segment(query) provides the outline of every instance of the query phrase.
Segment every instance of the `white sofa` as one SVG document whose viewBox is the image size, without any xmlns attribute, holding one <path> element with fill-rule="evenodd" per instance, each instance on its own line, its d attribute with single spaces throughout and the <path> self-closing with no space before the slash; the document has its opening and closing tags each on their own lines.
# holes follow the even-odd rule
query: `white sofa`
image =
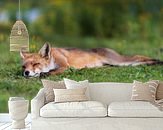
<svg viewBox="0 0 163 130">
<path fill-rule="evenodd" d="M 150 103 L 141 101 L 130 101 L 131 97 L 132 87 L 132 83 L 117 83 L 106 82 L 102 83 L 90 83 L 90 90 L 91 102 L 87 103 L 76 103 L 75 105 L 70 103 L 66 103 L 61 105 L 56 103 L 51 102 L 47 104 L 44 103 L 45 101 L 44 89 L 43 88 L 38 92 L 37 96 L 32 99 L 31 104 L 32 126 L 31 125 L 32 130 L 163 130 L 163 111 L 161 111 Z"/>
</svg>

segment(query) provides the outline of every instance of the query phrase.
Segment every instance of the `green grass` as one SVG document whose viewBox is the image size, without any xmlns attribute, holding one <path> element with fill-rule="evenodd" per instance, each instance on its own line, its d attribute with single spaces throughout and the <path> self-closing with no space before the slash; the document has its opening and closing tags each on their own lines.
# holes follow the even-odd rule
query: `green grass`
<svg viewBox="0 0 163 130">
<path fill-rule="evenodd" d="M 8 41 L 6 42 L 0 42 L 0 112 L 8 112 L 7 105 L 7 101 L 10 96 L 22 96 L 28 99 L 31 100 L 42 86 L 41 82 L 41 78 L 31 78 L 27 79 L 22 76 L 21 67 L 21 60 L 18 53 L 14 52 L 9 52 L 9 45 Z M 131 82 L 134 80 L 146 81 L 150 79 L 154 79 L 163 80 L 163 67 L 160 65 L 149 66 L 143 65 L 142 66 L 130 67 L 132 66 L 126 67 L 111 67 L 107 66 L 99 68 L 84 69 L 78 70 L 71 68 L 67 70 L 61 75 L 55 75 L 49 76 L 44 78 L 56 81 L 62 80 L 64 77 L 76 80 L 82 80 L 87 79 L 91 82 Z M 130 55 L 135 54 L 140 54 L 163 60 L 163 56 L 162 51 L 160 51 L 163 46 L 163 39 L 151 39 L 144 41 L 145 40 L 121 39 L 117 40 L 86 38 L 69 38 L 55 37 L 55 43 L 51 46 L 70 46 L 74 47 L 74 46 L 83 48 L 100 47 L 108 47 L 114 49 L 122 54 Z M 31 47 L 32 51 L 37 51 L 41 47 L 43 42 L 31 39 L 31 45 L 36 45 L 36 48 L 32 48 Z"/>
</svg>

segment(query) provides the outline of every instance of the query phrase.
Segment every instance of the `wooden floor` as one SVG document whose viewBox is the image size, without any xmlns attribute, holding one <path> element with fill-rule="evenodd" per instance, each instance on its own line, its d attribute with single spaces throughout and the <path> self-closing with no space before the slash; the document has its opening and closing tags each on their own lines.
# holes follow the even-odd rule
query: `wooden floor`
<svg viewBox="0 0 163 130">
<path fill-rule="evenodd" d="M 12 127 L 11 122 L 0 122 L 0 130 L 30 130 L 31 127 L 31 123 L 30 122 L 26 122 L 26 128 L 24 129 L 12 129 L 11 125 Z"/>
</svg>

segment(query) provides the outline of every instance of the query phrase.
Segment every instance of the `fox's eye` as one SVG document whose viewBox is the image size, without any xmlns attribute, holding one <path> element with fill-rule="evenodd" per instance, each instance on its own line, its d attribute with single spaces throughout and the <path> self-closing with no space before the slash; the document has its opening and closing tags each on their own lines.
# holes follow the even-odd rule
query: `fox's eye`
<svg viewBox="0 0 163 130">
<path fill-rule="evenodd" d="M 33 66 L 39 65 L 41 63 L 34 63 Z"/>
<path fill-rule="evenodd" d="M 23 64 L 22 68 L 25 69 L 25 66 Z"/>
</svg>

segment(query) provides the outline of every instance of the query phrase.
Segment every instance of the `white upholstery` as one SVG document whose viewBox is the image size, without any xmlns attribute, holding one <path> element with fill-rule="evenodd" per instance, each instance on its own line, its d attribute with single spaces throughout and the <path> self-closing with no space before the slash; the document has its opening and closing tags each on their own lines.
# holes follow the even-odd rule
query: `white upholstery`
<svg viewBox="0 0 163 130">
<path fill-rule="evenodd" d="M 127 102 L 113 102 L 109 105 L 108 110 L 108 116 L 115 117 L 163 117 L 163 111 L 161 111 L 156 107 L 150 103 L 149 102 L 137 101 L 129 101 Z"/>
<path fill-rule="evenodd" d="M 103 117 L 107 116 L 107 106 L 102 104 L 102 103 L 95 101 L 86 101 L 84 102 L 71 102 L 61 103 L 57 103 L 51 102 L 43 106 L 40 110 L 40 116 L 43 117 Z"/>
<path fill-rule="evenodd" d="M 108 82 L 105 82 L 101 83 L 90 83 L 89 87 L 90 92 L 91 100 L 99 101 L 103 103 L 108 105 L 112 102 L 117 101 L 130 101 L 131 97 L 132 87 L 132 83 L 118 83 Z"/>
<path fill-rule="evenodd" d="M 39 117 L 40 115 L 40 111 L 41 107 L 45 105 L 45 100 L 44 89 L 42 89 L 44 88 L 40 89 L 37 95 L 36 94 L 36 98 L 35 96 L 31 101 L 31 113 L 32 119 L 35 119 Z"/>
<path fill-rule="evenodd" d="M 38 118 L 37 120 L 33 120 L 32 123 L 32 130 L 163 130 L 163 118 L 114 118 L 106 117 L 104 118 Z"/>
</svg>

